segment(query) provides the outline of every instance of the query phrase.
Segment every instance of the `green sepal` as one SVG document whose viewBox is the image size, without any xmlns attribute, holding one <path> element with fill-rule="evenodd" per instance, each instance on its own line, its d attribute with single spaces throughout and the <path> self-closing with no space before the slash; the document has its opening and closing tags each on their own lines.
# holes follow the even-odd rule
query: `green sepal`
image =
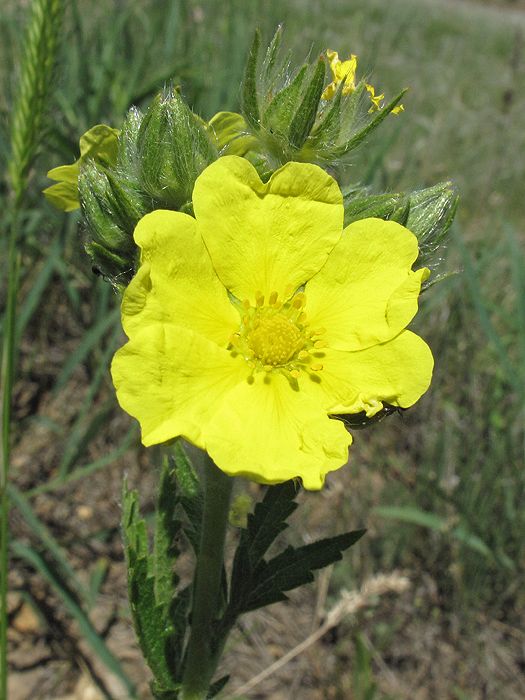
<svg viewBox="0 0 525 700">
<path fill-rule="evenodd" d="M 398 104 L 408 89 L 406 88 L 390 102 L 379 110 L 374 118 L 362 129 L 344 144 L 339 146 L 332 152 L 331 156 L 334 160 L 343 157 L 360 146 L 362 142 L 366 140 L 371 133 L 376 129 Z M 352 99 L 357 92 L 357 88 L 352 95 Z"/>
<path fill-rule="evenodd" d="M 294 115 L 297 102 L 300 99 L 309 66 L 305 64 L 299 70 L 291 82 L 275 95 L 269 104 L 262 118 L 263 126 L 272 134 L 276 134 L 283 137 L 287 134 Z"/>
<path fill-rule="evenodd" d="M 274 71 L 282 40 L 282 26 L 279 25 L 268 48 L 262 67 L 261 74 L 261 83 L 265 85 L 267 84 L 270 89 L 273 87 L 272 80 L 272 74 L 274 74 L 273 79 L 277 77 L 280 71 Z"/>
<path fill-rule="evenodd" d="M 201 120 L 189 109 L 176 90 L 169 89 L 155 99 L 140 124 L 137 139 L 137 146 L 140 186 L 162 207 L 178 210 L 184 204 L 190 200 L 195 181 L 202 171 L 218 157 L 217 151 Z"/>
<path fill-rule="evenodd" d="M 249 56 L 247 62 L 244 75 L 241 100 L 242 110 L 243 115 L 247 123 L 257 132 L 260 127 L 260 116 L 257 92 L 257 72 L 258 58 L 260 43 L 260 37 L 258 29 L 256 29 Z"/>
<path fill-rule="evenodd" d="M 110 207 L 111 214 L 114 218 L 118 226 L 128 234 L 130 241 L 133 240 L 133 232 L 138 222 L 147 212 L 147 210 L 137 192 L 133 192 L 130 188 L 124 188 L 119 180 L 109 171 L 105 172 L 108 184 L 107 195 L 108 203 Z"/>
<path fill-rule="evenodd" d="M 137 144 L 138 136 L 141 125 L 145 115 L 137 107 L 131 107 L 128 112 L 119 137 L 118 165 L 120 170 L 125 176 L 127 181 L 138 185 L 139 175 Z"/>
<path fill-rule="evenodd" d="M 393 220 L 405 226 L 410 209 L 410 200 L 406 193 L 387 194 L 377 195 L 369 195 L 366 188 L 363 188 L 359 191 L 354 191 L 350 195 L 344 196 L 344 226 L 348 226 L 352 222 L 372 217 L 379 218 L 386 220 Z"/>
<path fill-rule="evenodd" d="M 456 189 L 452 183 L 446 182 L 410 194 L 410 211 L 406 225 L 418 239 L 420 247 L 420 255 L 417 262 L 420 265 L 432 264 L 436 251 L 444 242 L 451 226 L 456 212 L 459 200 Z"/>
<path fill-rule="evenodd" d="M 124 290 L 131 280 L 133 276 L 133 269 L 125 266 L 127 266 L 127 261 L 116 253 L 113 253 L 103 246 L 93 241 L 88 241 L 85 245 L 85 250 L 91 259 L 94 270 L 110 280 L 113 285 L 120 291 Z"/>
<path fill-rule="evenodd" d="M 339 86 L 332 100 L 331 106 L 318 124 L 312 130 L 308 145 L 309 149 L 313 149 L 318 145 L 325 143 L 335 143 L 341 129 L 342 101 L 343 95 L 344 81 L 342 81 Z"/>
<path fill-rule="evenodd" d="M 309 135 L 314 124 L 319 106 L 324 85 L 325 73 L 325 65 L 324 58 L 320 56 L 315 71 L 305 92 L 302 100 L 294 115 L 289 127 L 288 136 L 288 144 L 299 151 L 305 143 Z"/>
<path fill-rule="evenodd" d="M 126 231 L 118 224 L 111 207 L 113 203 L 108 195 L 109 184 L 106 173 L 100 171 L 94 163 L 87 163 L 80 169 L 79 180 L 79 189 L 82 205 L 82 211 L 93 236 L 93 240 L 113 252 L 117 253 L 126 261 L 125 266 L 128 267 L 133 258 L 136 246 L 132 237 L 133 229 Z"/>
</svg>

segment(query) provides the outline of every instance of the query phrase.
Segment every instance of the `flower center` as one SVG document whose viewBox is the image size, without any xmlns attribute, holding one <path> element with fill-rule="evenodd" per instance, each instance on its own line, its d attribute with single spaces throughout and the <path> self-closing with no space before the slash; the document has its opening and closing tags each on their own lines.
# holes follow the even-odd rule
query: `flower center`
<svg viewBox="0 0 525 700">
<path fill-rule="evenodd" d="M 264 363 L 276 366 L 285 364 L 303 347 L 303 341 L 300 330 L 295 323 L 282 314 L 278 313 L 272 316 L 266 316 L 255 322 L 253 328 L 248 337 L 248 344 L 257 359 Z"/>
<path fill-rule="evenodd" d="M 230 341 L 234 351 L 243 354 L 249 367 L 254 371 L 278 372 L 286 374 L 296 379 L 301 376 L 301 371 L 311 371 L 316 372 L 322 370 L 323 366 L 318 360 L 323 355 L 319 351 L 328 344 L 319 337 L 326 333 L 326 328 L 310 329 L 305 311 L 306 299 L 304 292 L 298 292 L 292 297 L 292 288 L 289 284 L 284 293 L 284 300 L 280 300 L 277 292 L 271 292 L 265 305 L 264 295 L 260 292 L 255 293 L 256 303 L 254 307 L 247 298 L 242 304 L 242 322 L 237 333 L 232 334 Z"/>
</svg>

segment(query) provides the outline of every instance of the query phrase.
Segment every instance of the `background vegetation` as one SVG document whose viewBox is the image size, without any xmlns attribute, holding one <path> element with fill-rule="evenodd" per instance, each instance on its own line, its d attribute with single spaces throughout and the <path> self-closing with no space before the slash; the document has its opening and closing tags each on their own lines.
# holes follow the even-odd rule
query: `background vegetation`
<svg viewBox="0 0 525 700">
<path fill-rule="evenodd" d="M 281 21 L 295 61 L 328 48 L 358 55 L 358 72 L 389 97 L 409 85 L 404 114 L 389 118 L 341 176 L 342 183 L 361 181 L 379 190 L 415 189 L 451 179 L 462 196 L 456 225 L 440 269 L 459 272 L 425 293 L 416 329 L 431 345 L 437 362 L 432 390 L 417 407 L 356 436 L 349 467 L 332 475 L 323 494 L 307 494 L 291 538 L 315 537 L 355 525 L 370 528 L 362 546 L 305 598 L 294 598 L 287 611 L 276 613 L 287 631 L 280 654 L 295 643 L 290 621 L 302 620 L 308 608 L 305 637 L 316 605 L 336 601 L 342 588 L 354 588 L 372 574 L 402 568 L 414 582 L 411 591 L 372 614 L 362 613 L 339 624 L 333 639 L 322 639 L 322 669 L 298 667 L 302 675 L 281 676 L 301 697 L 441 699 L 473 700 L 484 697 L 522 698 L 524 595 L 525 531 L 525 275 L 523 185 L 525 178 L 525 15 L 523 2 L 475 3 L 428 0 L 265 0 L 163 0 L 72 0 L 67 4 L 58 69 L 20 217 L 20 282 L 12 434 L 10 607 L 13 697 L 53 698 L 71 691 L 82 668 L 109 697 L 126 697 L 146 677 L 124 658 L 109 632 L 120 619 L 129 638 L 118 532 L 119 482 L 127 469 L 151 509 L 155 480 L 155 459 L 139 447 L 137 427 L 116 406 L 107 367 L 121 340 L 117 299 L 108 285 L 93 275 L 83 249 L 78 215 L 54 212 L 41 195 L 49 168 L 76 160 L 79 136 L 97 122 L 119 127 L 130 104 L 145 106 L 167 81 L 174 81 L 199 115 L 207 119 L 220 109 L 237 109 L 244 62 L 255 25 L 268 41 Z M 17 97 L 27 4 L 11 2 L 0 17 L 0 285 L 6 290 L 11 197 L 7 166 L 13 105 Z M 249 620 L 231 649 L 251 673 L 250 646 L 262 639 L 267 660 L 273 642 L 265 617 Z M 125 691 L 115 690 L 104 674 L 107 667 L 123 681 Z M 278 698 L 277 683 L 250 697 Z M 41 656 L 27 657 L 27 640 L 43 649 Z M 22 614 L 37 621 L 23 631 Z M 246 484 L 242 488 L 254 498 L 258 492 Z"/>
</svg>

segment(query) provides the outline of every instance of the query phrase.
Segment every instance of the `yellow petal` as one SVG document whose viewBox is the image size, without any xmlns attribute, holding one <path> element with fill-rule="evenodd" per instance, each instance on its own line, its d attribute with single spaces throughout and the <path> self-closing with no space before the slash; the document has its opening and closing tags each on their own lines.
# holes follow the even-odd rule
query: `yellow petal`
<svg viewBox="0 0 525 700">
<path fill-rule="evenodd" d="M 140 421 L 142 432 L 142 441 L 147 446 L 164 442 L 181 435 L 199 447 L 204 448 L 203 430 L 226 396 L 240 382 L 246 380 L 249 370 L 243 357 L 233 358 L 229 352 L 196 333 L 175 326 L 159 323 L 147 327 L 135 334 L 132 339 L 115 354 L 111 369 L 118 400 L 123 409 Z"/>
<path fill-rule="evenodd" d="M 433 358 L 429 347 L 420 337 L 409 331 L 402 331 L 398 336 L 387 342 L 360 351 L 346 352 L 327 349 L 322 360 L 323 370 L 315 374 L 314 381 L 306 376 L 300 380 L 300 389 L 308 393 L 330 413 L 356 413 L 365 411 L 369 417 L 381 410 L 384 402 L 394 406 L 406 408 L 414 404 L 428 388 L 431 381 L 433 366 Z"/>
<path fill-rule="evenodd" d="M 307 299 L 305 310 L 313 327 L 323 326 L 327 329 L 324 338 L 332 348 L 343 350 L 358 350 L 392 339 L 408 324 L 417 311 L 421 281 L 428 277 L 428 270 L 424 268 L 415 272 L 410 269 L 418 254 L 417 238 L 407 229 L 397 223 L 378 219 L 366 219 L 354 223 L 347 227 L 323 268 L 306 286 L 305 291 Z"/>
<path fill-rule="evenodd" d="M 126 290 L 122 305 L 122 319 L 124 329 L 128 336 L 151 323 L 164 321 L 193 330 L 224 347 L 228 345 L 230 335 L 239 328 L 239 315 L 230 302 L 226 290 L 217 277 L 202 238 L 198 235 L 195 219 L 183 213 L 163 210 L 157 210 L 141 218 L 135 230 L 134 239 L 142 249 L 141 268 Z"/>
<path fill-rule="evenodd" d="M 65 181 L 51 186 L 42 191 L 43 193 L 50 204 L 60 210 L 68 212 L 80 208 L 80 204 L 78 190 L 78 184 Z"/>
<path fill-rule="evenodd" d="M 234 156 L 225 156 L 212 163 L 197 179 L 193 193 L 194 209 L 199 228 L 209 252 L 215 269 L 223 284 L 239 299 L 247 298 L 253 303 L 258 289 L 266 296 L 277 290 L 281 295 L 288 284 L 297 289 L 322 267 L 330 251 L 341 236 L 343 211 L 342 196 L 336 181 L 315 165 L 290 163 L 275 172 L 267 184 L 263 184 L 253 166 L 244 159 Z"/>
<path fill-rule="evenodd" d="M 263 372 L 255 375 L 252 383 L 242 382 L 231 391 L 215 415 L 206 431 L 206 441 L 208 452 L 220 468 L 228 474 L 243 476 L 262 483 L 278 483 L 300 476 L 306 489 L 316 490 L 322 487 L 326 473 L 339 468 L 345 464 L 348 458 L 348 447 L 353 440 L 342 423 L 328 418 L 325 411 L 306 394 L 300 391 L 294 391 L 285 377 L 278 374 L 267 375 Z"/>
</svg>

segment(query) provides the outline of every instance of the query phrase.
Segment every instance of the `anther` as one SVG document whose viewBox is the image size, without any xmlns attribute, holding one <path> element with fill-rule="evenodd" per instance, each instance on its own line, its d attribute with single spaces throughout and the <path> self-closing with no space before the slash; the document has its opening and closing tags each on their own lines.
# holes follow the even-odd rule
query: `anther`
<svg viewBox="0 0 525 700">
<path fill-rule="evenodd" d="M 297 319 L 297 323 L 303 324 L 306 321 L 307 315 L 305 312 L 301 312 Z"/>
<path fill-rule="evenodd" d="M 288 284 L 285 286 L 284 293 L 284 298 L 286 299 L 291 296 L 291 295 L 293 291 L 293 286 L 292 284 Z"/>
<path fill-rule="evenodd" d="M 263 307 L 264 305 L 264 296 L 261 291 L 256 291 L 255 295 L 256 303 L 258 307 Z"/>
<path fill-rule="evenodd" d="M 319 340 L 314 343 L 314 348 L 317 349 L 321 349 L 327 346 L 328 344 L 328 342 L 323 340 Z"/>
<path fill-rule="evenodd" d="M 298 292 L 295 296 L 292 302 L 292 306 L 296 309 L 300 309 L 305 305 L 306 299 L 306 295 L 302 292 Z"/>
<path fill-rule="evenodd" d="M 244 325 L 248 325 L 250 321 L 250 319 L 248 315 L 244 316 L 243 321 Z"/>
<path fill-rule="evenodd" d="M 230 336 L 230 343 L 236 347 L 239 347 L 240 341 L 240 339 L 238 335 L 232 333 Z"/>
<path fill-rule="evenodd" d="M 270 294 L 269 299 L 269 304 L 270 306 L 274 306 L 276 304 L 278 297 L 278 293 L 275 291 L 274 291 Z"/>
<path fill-rule="evenodd" d="M 249 299 L 244 299 L 243 302 L 243 308 L 247 311 L 249 311 L 251 307 L 251 305 Z"/>
<path fill-rule="evenodd" d="M 298 358 L 301 359 L 305 359 L 309 357 L 309 353 L 305 350 L 301 350 L 298 354 Z"/>
<path fill-rule="evenodd" d="M 314 371 L 319 371 L 323 369 L 323 365 L 319 363 L 314 363 L 309 366 L 309 370 L 310 369 Z"/>
<path fill-rule="evenodd" d="M 250 361 L 248 361 L 247 364 L 247 366 L 251 368 L 251 369 L 255 369 L 256 366 L 254 362 Z"/>
<path fill-rule="evenodd" d="M 282 308 L 283 304 L 281 301 L 278 301 L 272 305 L 272 307 L 275 311 L 279 311 Z"/>
<path fill-rule="evenodd" d="M 300 371 L 296 370 L 291 370 L 290 373 L 291 376 L 296 379 L 300 377 L 301 375 Z"/>
<path fill-rule="evenodd" d="M 325 332 L 326 334 L 326 328 L 322 327 L 321 327 L 317 329 L 316 328 L 315 335 L 323 335 Z"/>
<path fill-rule="evenodd" d="M 273 367 L 272 365 L 265 365 L 264 368 L 265 371 L 268 372 L 272 371 Z"/>
</svg>

